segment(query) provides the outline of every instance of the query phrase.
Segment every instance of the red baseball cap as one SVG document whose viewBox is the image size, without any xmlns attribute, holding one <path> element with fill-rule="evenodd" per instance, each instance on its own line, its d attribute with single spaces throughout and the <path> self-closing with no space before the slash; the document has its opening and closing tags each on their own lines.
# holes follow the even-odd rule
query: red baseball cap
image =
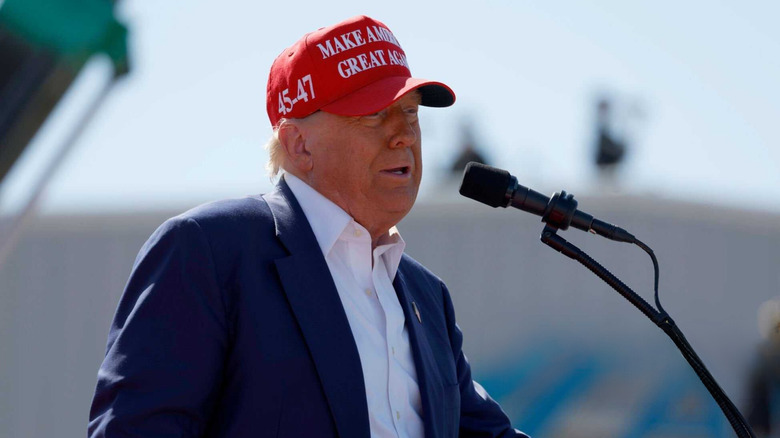
<svg viewBox="0 0 780 438">
<path fill-rule="evenodd" d="M 335 25 L 309 33 L 279 55 L 271 66 L 267 87 L 267 110 L 271 125 L 275 127 L 282 118 L 301 118 L 320 110 L 339 115 L 354 116 L 373 114 L 390 105 L 410 91 L 418 89 L 422 97 L 421 104 L 425 106 L 444 107 L 452 105 L 456 99 L 453 92 L 446 84 L 411 77 L 405 53 L 391 31 L 382 23 L 366 16 L 356 16 Z"/>
</svg>

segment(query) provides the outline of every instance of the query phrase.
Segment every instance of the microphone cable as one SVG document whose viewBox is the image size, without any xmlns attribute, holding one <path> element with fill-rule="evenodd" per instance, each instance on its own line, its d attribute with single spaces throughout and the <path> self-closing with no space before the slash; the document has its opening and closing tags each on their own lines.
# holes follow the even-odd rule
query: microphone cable
<svg viewBox="0 0 780 438">
<path fill-rule="evenodd" d="M 626 230 L 595 218 L 589 214 L 577 209 L 577 204 L 572 195 L 562 191 L 549 198 L 542 194 L 519 184 L 516 178 L 505 170 L 471 161 L 465 168 L 463 181 L 459 191 L 462 195 L 493 207 L 513 207 L 542 217 L 545 226 L 541 235 L 541 241 L 557 251 L 579 262 L 608 284 L 665 332 L 671 339 L 720 407 L 739 438 L 755 438 L 753 431 L 742 415 L 718 384 L 686 339 L 682 332 L 662 306 L 659 297 L 659 265 L 653 250 Z M 650 256 L 654 267 L 654 292 L 655 308 L 609 271 L 586 253 L 557 234 L 557 230 L 566 230 L 570 226 L 585 231 L 600 235 L 611 240 L 635 244 Z"/>
<path fill-rule="evenodd" d="M 557 227 L 546 224 L 541 236 L 541 241 L 557 251 L 579 262 L 603 280 L 656 324 L 674 343 L 716 402 L 739 438 L 755 438 L 754 432 L 740 412 L 716 381 L 673 320 L 660 303 L 659 292 L 659 283 L 660 271 L 657 259 L 653 251 L 649 246 L 637 239 L 632 242 L 645 251 L 650 257 L 654 266 L 654 297 L 656 308 L 654 308 L 618 278 L 586 253 L 557 234 Z"/>
</svg>

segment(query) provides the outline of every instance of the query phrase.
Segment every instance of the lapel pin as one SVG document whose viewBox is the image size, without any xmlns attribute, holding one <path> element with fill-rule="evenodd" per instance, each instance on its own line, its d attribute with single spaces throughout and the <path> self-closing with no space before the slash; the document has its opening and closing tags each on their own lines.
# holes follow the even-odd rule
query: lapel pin
<svg viewBox="0 0 780 438">
<path fill-rule="evenodd" d="M 415 302 L 413 301 L 412 300 L 412 305 L 416 316 L 419 322 L 422 323 L 421 319 L 421 315 L 419 310 Z"/>
</svg>

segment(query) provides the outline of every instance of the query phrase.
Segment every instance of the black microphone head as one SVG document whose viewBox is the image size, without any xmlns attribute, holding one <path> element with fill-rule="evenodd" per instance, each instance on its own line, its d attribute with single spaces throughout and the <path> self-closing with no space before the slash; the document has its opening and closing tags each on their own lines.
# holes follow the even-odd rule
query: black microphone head
<svg viewBox="0 0 780 438">
<path fill-rule="evenodd" d="M 459 190 L 460 194 L 493 207 L 507 207 L 507 192 L 511 183 L 512 177 L 510 173 L 504 170 L 476 162 L 470 162 L 466 166 L 462 183 Z"/>
</svg>

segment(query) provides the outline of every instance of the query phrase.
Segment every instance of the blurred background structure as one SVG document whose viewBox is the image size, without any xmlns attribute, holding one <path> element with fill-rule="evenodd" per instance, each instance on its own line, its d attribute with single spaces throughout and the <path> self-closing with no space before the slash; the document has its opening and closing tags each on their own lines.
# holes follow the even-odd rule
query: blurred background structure
<svg viewBox="0 0 780 438">
<path fill-rule="evenodd" d="M 203 202 L 270 190 L 262 146 L 271 132 L 265 112 L 265 84 L 270 63 L 283 48 L 306 32 L 360 13 L 385 21 L 405 47 L 414 75 L 445 81 L 459 96 L 453 109 L 421 112 L 426 171 L 418 204 L 401 226 L 410 254 L 437 272 L 450 286 L 475 374 L 521 428 L 537 437 L 732 437 L 719 410 L 670 342 L 634 309 L 583 268 L 538 243 L 539 219 L 516 211 L 493 210 L 459 197 L 453 170 L 461 157 L 474 153 L 517 176 L 521 183 L 547 194 L 563 189 L 575 193 L 583 210 L 630 230 L 653 248 L 661 261 L 661 300 L 734 402 L 747 409 L 764 342 L 755 323 L 759 306 L 780 293 L 780 85 L 778 2 L 740 4 L 706 1 L 637 4 L 615 1 L 542 3 L 489 1 L 467 6 L 402 1 L 389 4 L 297 2 L 292 14 L 288 3 L 192 0 L 185 5 L 141 0 L 62 2 L 51 0 L 0 0 L 0 240 L 23 217 L 27 225 L 0 266 L 0 437 L 82 436 L 111 318 L 139 247 L 162 220 Z M 640 250 L 574 231 L 565 234 L 647 298 L 652 290 L 652 265 Z M 95 7 L 89 14 L 71 9 L 75 3 Z M 70 37 L 51 37 L 51 30 L 65 31 Z"/>
<path fill-rule="evenodd" d="M 7 174 L 24 152 L 28 145 L 90 58 L 99 53 L 106 55 L 112 63 L 113 74 L 73 126 L 69 135 L 63 136 L 61 143 L 38 174 L 34 182 L 21 189 L 25 197 L 16 214 L 0 228 L 0 265 L 5 260 L 36 207 L 47 186 L 76 143 L 88 123 L 98 110 L 117 79 L 128 72 L 127 29 L 114 18 L 113 3 L 103 0 L 87 0 L 75 4 L 66 0 L 9 0 L 2 3 L 0 11 L 0 152 L 0 182 L 4 181 Z"/>
<path fill-rule="evenodd" d="M 485 164 L 490 164 L 485 156 L 484 145 L 480 144 L 477 135 L 474 131 L 473 122 L 470 118 L 461 122 L 460 129 L 461 130 L 458 141 L 459 143 L 456 147 L 456 153 L 454 161 L 450 167 L 450 171 L 453 177 L 460 180 L 468 163 L 473 162 Z"/>
<path fill-rule="evenodd" d="M 780 410 L 778 394 L 780 387 L 780 299 L 774 298 L 763 303 L 760 307 L 758 313 L 758 327 L 763 339 L 752 364 L 747 387 L 745 417 L 759 436 L 776 436 L 780 427 Z"/>
</svg>

